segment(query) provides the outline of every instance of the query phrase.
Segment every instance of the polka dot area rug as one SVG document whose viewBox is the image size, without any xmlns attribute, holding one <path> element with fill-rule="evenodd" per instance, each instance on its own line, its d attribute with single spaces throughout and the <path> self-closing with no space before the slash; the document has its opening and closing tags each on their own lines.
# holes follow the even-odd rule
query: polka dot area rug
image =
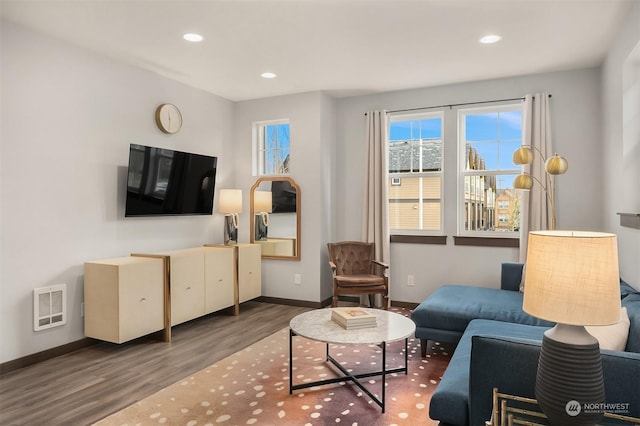
<svg viewBox="0 0 640 426">
<path fill-rule="evenodd" d="M 289 392 L 289 332 L 286 328 L 96 423 L 101 426 L 140 425 L 335 425 L 420 425 L 438 424 L 428 418 L 429 400 L 447 366 L 452 348 L 433 343 L 425 359 L 420 357 L 419 339 L 409 339 L 408 373 L 387 374 L 385 412 L 360 389 L 348 381 Z M 294 372 L 293 376 L 294 385 L 338 376 L 337 369 L 325 361 L 326 345 L 298 336 L 293 341 Z M 355 374 L 380 370 L 382 355 L 380 347 L 375 345 L 330 345 L 330 353 L 344 367 Z M 401 367 L 404 362 L 404 341 L 387 344 L 387 368 Z M 381 376 L 374 376 L 360 380 L 370 392 L 381 398 Z M 393 308 L 397 312 L 408 316 L 409 310 Z"/>
</svg>

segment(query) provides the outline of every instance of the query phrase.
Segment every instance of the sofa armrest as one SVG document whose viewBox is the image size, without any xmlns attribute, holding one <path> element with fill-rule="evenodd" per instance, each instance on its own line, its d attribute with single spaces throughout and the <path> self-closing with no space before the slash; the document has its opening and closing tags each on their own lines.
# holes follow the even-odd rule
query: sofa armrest
<svg viewBox="0 0 640 426">
<path fill-rule="evenodd" d="M 469 384 L 470 388 L 469 401 L 469 414 L 470 424 L 482 424 L 491 417 L 493 388 L 498 388 L 500 392 L 515 395 L 534 398 L 535 381 L 541 342 L 537 341 L 478 335 L 472 337 Z M 605 386 L 606 402 L 611 403 L 627 404 L 628 412 L 622 414 L 640 418 L 640 396 L 637 379 L 640 375 L 640 353 L 602 350 L 601 355 Z"/>
<path fill-rule="evenodd" d="M 503 262 L 501 266 L 501 281 L 500 285 L 502 290 L 519 291 L 523 273 L 524 267 L 524 263 L 510 262 Z"/>
<path fill-rule="evenodd" d="M 469 419 L 471 425 L 479 425 L 490 419 L 492 410 L 492 394 L 493 388 L 498 388 L 499 392 L 531 398 L 535 398 L 534 393 L 536 376 L 540 347 L 540 342 L 489 336 L 472 336 L 469 385 Z"/>
</svg>

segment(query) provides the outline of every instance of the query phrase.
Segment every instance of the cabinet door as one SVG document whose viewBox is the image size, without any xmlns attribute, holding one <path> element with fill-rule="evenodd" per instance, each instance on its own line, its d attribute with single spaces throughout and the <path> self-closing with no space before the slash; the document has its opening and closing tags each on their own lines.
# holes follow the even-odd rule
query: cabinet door
<svg viewBox="0 0 640 426">
<path fill-rule="evenodd" d="M 235 271 L 234 250 L 227 248 L 205 248 L 205 313 L 214 312 L 234 305 L 234 283 Z"/>
<path fill-rule="evenodd" d="M 200 249 L 191 249 L 178 251 L 170 253 L 170 283 L 171 313 L 171 324 L 176 325 L 189 320 L 196 318 L 205 314 L 204 266 L 204 248 Z"/>
<path fill-rule="evenodd" d="M 239 296 L 239 303 L 261 296 L 261 247 L 257 244 L 238 244 L 238 274 Z"/>
<path fill-rule="evenodd" d="M 160 330 L 164 328 L 164 288 L 162 259 L 149 259 L 153 262 L 133 264 L 120 268 L 120 310 L 119 314 L 120 320 L 120 343 Z"/>
<path fill-rule="evenodd" d="M 120 343 L 164 329 L 164 272 L 163 261 L 159 259 L 136 257 L 124 257 L 90 262 L 86 262 L 84 269 L 85 336 L 115 343 Z"/>
</svg>

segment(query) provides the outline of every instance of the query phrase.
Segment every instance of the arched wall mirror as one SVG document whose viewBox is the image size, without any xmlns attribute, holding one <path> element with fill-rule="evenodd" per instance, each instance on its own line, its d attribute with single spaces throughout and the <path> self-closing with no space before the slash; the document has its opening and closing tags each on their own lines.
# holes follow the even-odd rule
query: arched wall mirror
<svg viewBox="0 0 640 426">
<path fill-rule="evenodd" d="M 251 188 L 250 195 L 250 243 L 262 244 L 262 257 L 271 259 L 300 260 L 301 219 L 301 192 L 299 187 L 291 177 L 264 177 L 258 179 Z"/>
</svg>

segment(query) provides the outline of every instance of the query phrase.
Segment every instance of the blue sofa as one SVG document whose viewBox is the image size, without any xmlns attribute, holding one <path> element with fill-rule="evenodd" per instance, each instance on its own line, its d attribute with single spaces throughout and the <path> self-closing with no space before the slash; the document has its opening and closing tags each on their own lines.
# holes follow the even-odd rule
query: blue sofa
<svg viewBox="0 0 640 426">
<path fill-rule="evenodd" d="M 500 289 L 476 287 L 460 285 L 444 285 L 433 293 L 417 307 L 412 311 L 412 318 L 416 325 L 415 336 L 420 339 L 422 356 L 426 356 L 427 341 L 432 340 L 441 342 L 458 343 L 469 323 L 475 319 L 483 319 L 550 327 L 553 323 L 536 318 L 524 312 L 522 308 L 523 295 L 519 290 L 522 277 L 523 267 L 522 263 L 504 262 L 501 266 L 501 276 Z"/>
<path fill-rule="evenodd" d="M 538 357 L 543 333 L 554 324 L 534 318 L 522 311 L 522 294 L 518 291 L 522 273 L 522 264 L 506 263 L 502 265 L 501 290 L 463 286 L 444 286 L 435 292 L 414 310 L 412 317 L 416 323 L 416 336 L 422 340 L 424 353 L 427 339 L 458 343 L 448 367 L 431 399 L 429 414 L 432 419 L 440 421 L 444 425 L 481 425 L 490 418 L 492 388 L 497 387 L 502 392 L 533 398 Z M 621 304 L 626 307 L 631 324 L 625 351 L 602 351 L 607 401 L 629 403 L 629 415 L 640 418 L 640 293 L 621 281 Z"/>
</svg>

